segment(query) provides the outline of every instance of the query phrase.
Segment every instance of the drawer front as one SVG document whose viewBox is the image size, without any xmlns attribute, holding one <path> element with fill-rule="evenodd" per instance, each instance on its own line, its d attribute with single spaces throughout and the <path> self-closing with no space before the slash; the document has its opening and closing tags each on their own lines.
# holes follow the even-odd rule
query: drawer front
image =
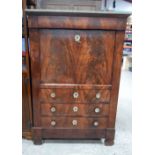
<svg viewBox="0 0 155 155">
<path fill-rule="evenodd" d="M 40 89 L 40 102 L 43 103 L 108 103 L 110 100 L 110 90 L 102 89 L 101 90 L 95 89 L 76 89 L 54 88 L 52 89 Z"/>
<path fill-rule="evenodd" d="M 41 104 L 41 115 L 44 116 L 62 116 L 60 115 L 69 116 L 94 116 L 98 117 L 99 115 L 99 117 L 108 116 L 109 106 L 109 104 L 90 104 L 92 105 L 86 104 Z"/>
<path fill-rule="evenodd" d="M 42 117 L 41 120 L 42 127 L 47 128 L 72 128 L 85 129 L 90 128 L 88 129 L 93 128 L 106 128 L 107 126 L 107 119 L 106 117 L 100 118 L 90 118 L 74 117 L 51 117 L 53 118 L 49 117 Z"/>
<path fill-rule="evenodd" d="M 111 83 L 111 79 L 113 62 L 114 44 L 115 38 L 115 31 L 89 30 L 62 30 L 42 29 L 38 32 L 40 32 L 40 67 L 41 79 L 40 79 L 42 83 L 53 83 L 76 84 L 96 84 L 101 85 L 101 84 L 105 85 Z"/>
</svg>

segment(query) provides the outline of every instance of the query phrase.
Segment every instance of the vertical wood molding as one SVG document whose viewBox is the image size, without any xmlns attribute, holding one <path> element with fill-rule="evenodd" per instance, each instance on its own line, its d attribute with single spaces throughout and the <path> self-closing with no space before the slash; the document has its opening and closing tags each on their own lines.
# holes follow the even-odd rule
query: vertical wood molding
<svg viewBox="0 0 155 155">
<path fill-rule="evenodd" d="M 114 58 L 113 68 L 112 83 L 111 97 L 110 101 L 109 116 L 109 123 L 108 127 L 111 128 L 115 128 L 115 123 L 117 107 L 118 97 L 119 91 L 120 79 L 121 69 L 122 61 L 123 45 L 125 33 L 124 31 L 116 31 L 115 47 Z"/>
<path fill-rule="evenodd" d="M 31 43 L 30 49 L 31 53 L 30 51 L 31 68 L 31 75 L 33 88 L 32 86 L 33 103 L 33 115 L 34 125 L 37 127 L 41 126 L 40 125 L 40 104 L 38 100 L 39 93 L 40 77 L 40 47 L 39 42 L 40 44 L 39 30 L 33 29 L 32 31 L 30 28 L 29 32 L 30 30 L 30 45 Z"/>
</svg>

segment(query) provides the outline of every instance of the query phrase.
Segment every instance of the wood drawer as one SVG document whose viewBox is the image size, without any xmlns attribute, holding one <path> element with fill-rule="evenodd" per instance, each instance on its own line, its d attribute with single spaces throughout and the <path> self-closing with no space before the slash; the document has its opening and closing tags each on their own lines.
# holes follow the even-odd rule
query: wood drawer
<svg viewBox="0 0 155 155">
<path fill-rule="evenodd" d="M 49 117 L 42 117 L 41 120 L 41 124 L 43 128 L 74 128 L 83 129 L 90 128 L 88 129 L 93 128 L 106 128 L 107 126 L 107 119 L 108 121 L 107 117 L 99 118 L 93 118 L 87 117 L 89 118 L 75 117 L 51 117 L 53 118 Z"/>
<path fill-rule="evenodd" d="M 68 116 L 108 116 L 109 108 L 109 104 L 90 104 L 92 105 L 88 104 L 41 104 L 41 115 L 44 116 L 59 116 L 63 115 Z"/>
<path fill-rule="evenodd" d="M 77 89 L 71 88 L 73 89 L 65 88 L 55 88 L 51 89 L 40 89 L 40 102 L 43 103 L 108 103 L 110 100 L 110 90 L 108 89 Z"/>
</svg>

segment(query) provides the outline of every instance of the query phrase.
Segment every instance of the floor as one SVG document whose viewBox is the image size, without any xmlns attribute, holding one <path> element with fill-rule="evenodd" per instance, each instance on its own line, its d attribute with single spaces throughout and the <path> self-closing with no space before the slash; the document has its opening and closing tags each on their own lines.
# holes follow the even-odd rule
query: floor
<svg viewBox="0 0 155 155">
<path fill-rule="evenodd" d="M 132 138 L 132 117 L 131 92 L 131 88 L 132 73 L 128 71 L 122 71 L 119 97 L 118 108 L 116 126 L 116 128 L 115 145 L 111 146 L 104 146 L 103 142 L 104 140 L 74 140 L 47 140 L 41 145 L 34 145 L 32 141 L 30 140 L 22 140 L 22 154 L 25 155 L 131 155 L 132 153 L 131 136 Z"/>
</svg>

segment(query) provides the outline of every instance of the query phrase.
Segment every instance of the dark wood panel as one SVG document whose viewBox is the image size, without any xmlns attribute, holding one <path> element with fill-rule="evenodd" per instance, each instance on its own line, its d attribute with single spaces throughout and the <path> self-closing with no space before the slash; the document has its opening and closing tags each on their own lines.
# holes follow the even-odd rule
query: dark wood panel
<svg viewBox="0 0 155 155">
<path fill-rule="evenodd" d="M 123 48 L 124 37 L 125 33 L 123 31 L 121 32 L 116 32 L 116 37 L 115 50 L 114 61 L 113 68 L 112 85 L 111 97 L 110 104 L 109 118 L 109 122 L 108 127 L 111 128 L 115 128 L 116 113 L 117 109 L 118 97 L 119 92 L 120 78 L 121 70 L 122 60 L 121 62 L 122 58 Z"/>
<path fill-rule="evenodd" d="M 114 32 L 100 31 L 91 31 L 69 30 L 40 30 L 40 49 L 41 53 L 40 57 L 41 71 L 41 82 L 50 83 L 55 83 L 88 84 L 110 84 L 111 82 L 112 65 L 114 48 L 115 34 Z M 75 41 L 75 36 L 80 35 L 80 42 Z"/>
<path fill-rule="evenodd" d="M 28 98 L 29 93 L 28 95 L 28 89 L 27 85 L 28 81 L 27 77 L 23 76 L 22 79 L 22 130 L 25 131 L 30 131 L 30 123 L 31 123 L 30 119 L 31 121 L 30 116 L 30 110 Z"/>
<path fill-rule="evenodd" d="M 33 105 L 33 120 L 34 126 L 39 127 L 40 125 L 40 103 L 38 102 L 39 97 L 39 93 L 40 77 L 40 57 L 39 40 L 39 31 L 37 30 L 30 30 L 30 53 L 31 69 L 31 75 L 32 87 L 32 91 L 33 99 L 32 97 Z"/>
<path fill-rule="evenodd" d="M 64 28 L 71 29 L 96 29 L 113 30 L 125 30 L 126 26 L 125 20 L 127 19 L 123 18 L 117 18 L 97 17 L 99 18 L 93 17 L 77 17 L 53 16 L 30 16 L 29 19 L 29 27 L 32 28 L 61 28 L 66 29 Z"/>
<path fill-rule="evenodd" d="M 89 117 L 87 116 L 99 117 L 108 116 L 109 112 L 109 104 L 91 104 L 93 105 L 87 104 L 63 104 L 59 103 L 61 104 L 41 104 L 41 115 L 44 116 L 80 116 Z"/>
<path fill-rule="evenodd" d="M 107 119 L 106 117 L 100 118 L 91 118 L 87 117 L 89 118 L 77 117 L 41 117 L 41 124 L 43 128 L 64 128 L 62 129 L 66 128 L 71 129 L 78 128 L 78 129 L 95 128 L 102 128 L 102 129 L 107 127 Z M 55 122 L 55 125 L 53 126 L 50 124 L 53 122 Z M 97 122 L 98 124 L 98 126 L 95 126 L 94 123 Z M 77 125 L 73 125 L 73 123 L 77 123 Z"/>
<path fill-rule="evenodd" d="M 105 137 L 106 131 L 105 129 L 52 129 L 52 130 L 48 128 L 47 129 L 43 129 L 42 132 L 42 137 L 45 138 L 55 138 L 59 139 L 57 138 L 64 139 L 75 139 L 73 138 L 80 139 L 89 139 L 96 138 L 94 139 L 98 138 L 100 139 Z"/>
<path fill-rule="evenodd" d="M 31 139 L 32 137 L 31 131 L 32 119 L 32 106 L 30 100 L 28 99 L 32 97 L 31 96 L 29 88 L 29 80 L 27 70 L 26 71 L 24 67 L 21 69 L 23 69 L 22 72 L 22 137 L 24 138 Z"/>
<path fill-rule="evenodd" d="M 42 128 L 40 127 L 36 127 L 35 125 L 35 129 L 33 126 L 32 131 L 32 132 L 34 144 L 41 144 L 42 142 Z"/>
<path fill-rule="evenodd" d="M 63 88 L 44 89 L 40 89 L 40 103 L 91 103 L 108 103 L 110 100 L 110 90 L 104 89 L 98 90 L 100 89 L 78 89 L 74 88 L 74 89 L 65 88 L 61 87 Z M 77 94 L 78 96 L 75 95 Z M 51 96 L 54 95 L 53 97 Z"/>
</svg>

